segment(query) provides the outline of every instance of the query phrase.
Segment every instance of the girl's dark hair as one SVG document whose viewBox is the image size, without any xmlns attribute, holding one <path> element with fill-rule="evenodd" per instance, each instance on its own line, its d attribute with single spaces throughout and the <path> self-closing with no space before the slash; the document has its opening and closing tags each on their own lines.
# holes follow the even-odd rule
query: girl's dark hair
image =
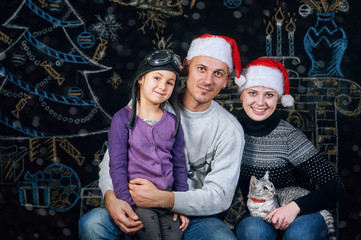
<svg viewBox="0 0 361 240">
<path fill-rule="evenodd" d="M 168 100 L 169 103 L 172 107 L 174 111 L 176 118 L 176 126 L 175 131 L 173 136 L 174 138 L 176 137 L 178 133 L 181 116 L 180 115 L 180 108 L 181 106 L 179 93 L 180 93 L 182 87 L 181 84 L 181 80 L 177 75 L 177 77 L 173 92 L 169 99 Z"/>
<path fill-rule="evenodd" d="M 131 90 L 131 114 L 127 127 L 130 129 L 134 129 L 135 118 L 136 114 L 137 99 L 139 94 L 139 86 L 137 82 L 138 78 L 135 78 L 135 80 L 133 82 Z"/>
<path fill-rule="evenodd" d="M 172 63 L 168 63 L 162 66 L 152 66 L 145 61 L 137 70 L 135 76 L 132 86 L 131 91 L 131 115 L 127 127 L 130 129 L 134 129 L 136 115 L 137 109 L 137 101 L 139 97 L 139 88 L 138 79 L 147 73 L 151 71 L 158 70 L 168 70 L 174 72 L 176 75 L 176 79 L 174 88 L 172 93 L 168 101 L 168 102 L 172 107 L 174 111 L 176 118 L 176 127 L 174 132 L 173 137 L 176 137 L 178 133 L 180 121 L 180 106 L 179 94 L 181 90 L 181 81 L 180 76 L 181 72 L 179 72 L 177 68 L 174 67 Z"/>
</svg>

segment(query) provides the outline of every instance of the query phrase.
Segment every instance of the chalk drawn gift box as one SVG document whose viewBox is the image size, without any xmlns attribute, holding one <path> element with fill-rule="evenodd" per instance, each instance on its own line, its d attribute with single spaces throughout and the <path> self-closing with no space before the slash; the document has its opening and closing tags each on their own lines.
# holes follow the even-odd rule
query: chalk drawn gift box
<svg viewBox="0 0 361 240">
<path fill-rule="evenodd" d="M 101 191 L 98 186 L 98 180 L 96 180 L 88 185 L 81 189 L 80 200 L 81 198 L 81 209 L 80 216 L 83 216 L 85 213 L 93 208 L 98 207 L 104 207 L 105 205 L 103 197 Z"/>
<path fill-rule="evenodd" d="M 19 147 L 15 145 L 14 146 L 6 147 L 0 147 L 0 183 L 3 184 L 11 183 L 15 183 L 24 171 L 24 157 L 27 153 L 27 149 L 24 147 Z"/>
<path fill-rule="evenodd" d="M 44 207 L 48 207 L 50 203 L 50 181 L 44 178 L 43 172 L 39 171 L 33 175 L 28 172 L 25 175 L 25 181 L 18 184 L 20 204 L 25 206 Z"/>
</svg>

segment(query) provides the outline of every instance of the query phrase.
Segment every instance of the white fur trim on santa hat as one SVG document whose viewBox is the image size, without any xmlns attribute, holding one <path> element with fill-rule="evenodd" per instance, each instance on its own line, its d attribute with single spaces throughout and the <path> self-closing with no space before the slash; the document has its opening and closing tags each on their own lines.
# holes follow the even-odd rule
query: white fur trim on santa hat
<svg viewBox="0 0 361 240">
<path fill-rule="evenodd" d="M 199 56 L 203 56 L 212 57 L 217 59 L 227 64 L 229 68 L 229 72 L 233 72 L 233 71 L 232 49 L 229 43 L 224 39 L 219 37 L 207 37 L 205 38 L 198 38 L 193 40 L 189 49 L 187 55 L 186 59 L 190 60 L 195 57 Z"/>
<path fill-rule="evenodd" d="M 283 75 L 281 71 L 277 69 L 263 66 L 250 66 L 247 68 L 243 69 L 243 70 L 241 74 L 245 77 L 246 81 L 244 84 L 240 85 L 237 84 L 239 88 L 240 93 L 241 92 L 245 89 L 252 87 L 258 86 L 262 86 L 273 89 L 278 93 L 279 97 L 282 97 L 284 90 L 284 80 Z"/>
</svg>

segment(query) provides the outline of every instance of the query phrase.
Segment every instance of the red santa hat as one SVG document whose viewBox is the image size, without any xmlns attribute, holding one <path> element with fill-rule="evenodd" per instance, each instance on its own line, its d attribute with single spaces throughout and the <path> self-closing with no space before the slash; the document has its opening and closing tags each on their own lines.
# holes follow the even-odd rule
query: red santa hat
<svg viewBox="0 0 361 240">
<path fill-rule="evenodd" d="M 241 73 L 242 77 L 234 81 L 239 88 L 240 93 L 245 89 L 252 87 L 258 86 L 262 86 L 274 89 L 278 94 L 281 99 L 281 104 L 285 107 L 289 107 L 293 106 L 294 102 L 293 97 L 289 93 L 290 88 L 289 85 L 289 77 L 285 68 L 281 63 L 275 60 L 267 58 L 261 58 L 252 61 L 245 66 Z"/>
<path fill-rule="evenodd" d="M 187 54 L 186 59 L 190 60 L 195 57 L 199 56 L 203 56 L 212 57 L 221 61 L 227 64 L 229 68 L 229 72 L 233 72 L 233 65 L 235 68 L 236 78 L 241 78 L 241 60 L 239 51 L 236 43 L 234 39 L 226 36 L 205 34 L 193 40 L 191 44 Z"/>
</svg>

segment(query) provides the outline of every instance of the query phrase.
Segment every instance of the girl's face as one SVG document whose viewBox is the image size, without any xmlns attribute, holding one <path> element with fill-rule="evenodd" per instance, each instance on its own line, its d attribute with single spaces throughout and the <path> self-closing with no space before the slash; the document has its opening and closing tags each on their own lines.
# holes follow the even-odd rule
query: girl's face
<svg viewBox="0 0 361 240">
<path fill-rule="evenodd" d="M 140 97 L 141 101 L 151 103 L 149 104 L 158 105 L 168 100 L 172 93 L 175 85 L 176 79 L 176 75 L 174 72 L 166 70 L 156 70 L 147 73 L 138 79 Z"/>
<path fill-rule="evenodd" d="M 256 87 L 251 87 L 246 89 L 241 93 L 240 100 L 242 101 L 242 105 L 246 113 L 252 120 L 257 121 L 261 121 L 265 120 L 273 114 L 277 106 L 279 96 L 275 90 L 271 88 L 266 88 L 262 86 L 258 86 Z"/>
</svg>

